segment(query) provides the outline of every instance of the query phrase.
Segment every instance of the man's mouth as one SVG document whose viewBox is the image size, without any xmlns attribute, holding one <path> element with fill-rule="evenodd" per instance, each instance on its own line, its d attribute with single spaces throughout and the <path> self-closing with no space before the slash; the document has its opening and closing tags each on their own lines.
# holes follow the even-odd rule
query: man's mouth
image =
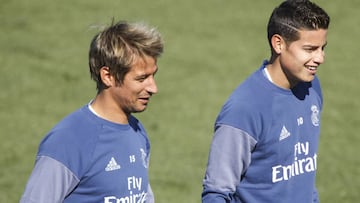
<svg viewBox="0 0 360 203">
<path fill-rule="evenodd" d="M 149 102 L 150 98 L 151 97 L 140 97 L 139 100 L 145 103 Z"/>
<path fill-rule="evenodd" d="M 317 70 L 318 67 L 316 66 L 307 66 L 306 68 L 311 72 L 309 73 L 315 74 Z"/>
</svg>

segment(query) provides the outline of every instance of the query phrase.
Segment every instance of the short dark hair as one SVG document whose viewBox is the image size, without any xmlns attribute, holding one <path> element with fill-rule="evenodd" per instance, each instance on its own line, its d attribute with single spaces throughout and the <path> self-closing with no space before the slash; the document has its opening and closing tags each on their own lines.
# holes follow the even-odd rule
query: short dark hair
<svg viewBox="0 0 360 203">
<path fill-rule="evenodd" d="M 299 30 L 307 30 L 328 29 L 330 18 L 328 14 L 320 7 L 314 3 L 308 0 L 287 0 L 282 3 L 277 7 L 273 11 L 269 20 L 267 28 L 268 40 L 271 48 L 271 39 L 273 35 L 278 34 L 283 37 L 286 42 L 290 42 L 295 41 L 299 39 Z"/>
</svg>

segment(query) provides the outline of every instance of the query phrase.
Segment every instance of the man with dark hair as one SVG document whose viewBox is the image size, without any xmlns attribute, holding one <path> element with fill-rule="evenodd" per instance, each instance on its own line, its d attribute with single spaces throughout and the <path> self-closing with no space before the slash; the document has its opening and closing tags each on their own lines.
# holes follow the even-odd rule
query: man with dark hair
<svg viewBox="0 0 360 203">
<path fill-rule="evenodd" d="M 327 43 L 327 32 L 330 20 L 326 12 L 315 4 L 307 0 L 289 0 L 282 3 L 274 9 L 268 24 L 268 38 L 271 49 L 271 55 L 270 60 L 265 60 L 261 67 L 236 88 L 224 105 L 216 120 L 213 140 L 211 145 L 206 173 L 203 183 L 202 203 L 238 203 L 242 202 L 251 203 L 282 203 L 302 203 L 319 202 L 315 181 L 317 165 L 317 158 L 320 129 L 320 113 L 322 109 L 323 99 L 319 81 L 316 75 L 319 65 L 324 62 L 324 49 Z"/>
</svg>

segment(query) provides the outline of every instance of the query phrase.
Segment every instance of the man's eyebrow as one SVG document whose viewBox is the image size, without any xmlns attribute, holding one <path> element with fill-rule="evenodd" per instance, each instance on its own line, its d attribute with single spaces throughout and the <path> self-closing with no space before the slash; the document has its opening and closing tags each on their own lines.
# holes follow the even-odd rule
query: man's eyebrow
<svg viewBox="0 0 360 203">
<path fill-rule="evenodd" d="M 318 45 L 307 44 L 302 46 L 305 48 L 317 48 L 321 46 Z"/>
<path fill-rule="evenodd" d="M 324 45 L 317 45 L 307 44 L 302 47 L 306 48 L 316 48 L 320 47 L 325 48 L 327 46 L 327 42 L 326 41 Z"/>
<path fill-rule="evenodd" d="M 158 71 L 158 68 L 155 68 L 157 69 L 153 72 L 155 73 L 144 73 L 144 72 L 140 74 L 135 76 L 136 79 L 140 79 L 148 77 L 151 75 L 155 75 Z"/>
</svg>

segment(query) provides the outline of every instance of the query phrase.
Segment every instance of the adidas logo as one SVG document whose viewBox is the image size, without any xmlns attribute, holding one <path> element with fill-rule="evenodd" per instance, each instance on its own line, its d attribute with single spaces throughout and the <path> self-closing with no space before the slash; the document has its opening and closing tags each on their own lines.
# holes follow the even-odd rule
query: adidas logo
<svg viewBox="0 0 360 203">
<path fill-rule="evenodd" d="M 112 171 L 117 170 L 121 168 L 119 164 L 118 165 L 116 161 L 113 156 L 112 158 L 111 156 L 111 158 L 105 169 L 105 171 Z"/>
<path fill-rule="evenodd" d="M 280 134 L 279 141 L 280 141 L 290 136 L 292 134 L 285 128 L 287 127 L 283 126 Z"/>
</svg>

